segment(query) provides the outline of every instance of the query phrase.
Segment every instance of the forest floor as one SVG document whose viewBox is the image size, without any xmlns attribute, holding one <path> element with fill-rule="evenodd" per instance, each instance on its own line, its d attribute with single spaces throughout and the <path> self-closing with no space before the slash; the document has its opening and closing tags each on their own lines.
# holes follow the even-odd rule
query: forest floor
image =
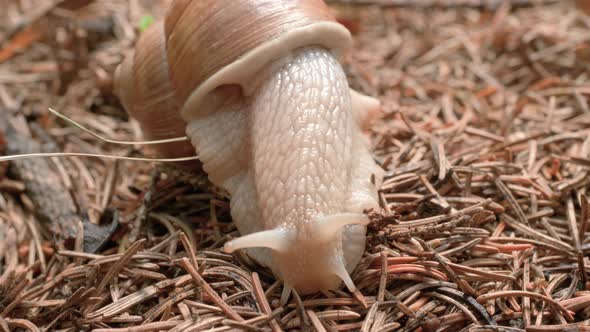
<svg viewBox="0 0 590 332">
<path fill-rule="evenodd" d="M 590 19 L 568 1 L 487 1 L 489 6 L 476 6 L 477 1 L 407 1 L 401 6 L 388 5 L 388 1 L 366 1 L 364 6 L 331 0 L 337 18 L 354 34 L 354 48 L 342 60 L 353 88 L 381 99 L 385 115 L 372 127 L 372 152 L 387 173 L 379 194 L 382 211 L 372 211 L 366 253 L 351 277 L 359 289 L 353 295 L 344 289 L 307 296 L 294 295 L 285 307 L 279 305 L 282 284 L 244 255 L 225 255 L 219 247 L 238 234 L 231 221 L 227 194 L 209 184 L 204 173 L 181 171 L 170 164 L 80 157 L 27 159 L 0 163 L 0 331 L 192 331 L 273 330 L 364 331 L 590 331 L 590 247 L 588 190 L 590 183 Z M 155 157 L 147 147 L 104 142 L 49 113 L 50 107 L 107 138 L 128 141 L 142 141 L 139 125 L 128 117 L 113 93 L 113 72 L 144 26 L 164 12 L 165 1 L 65 0 L 0 0 L 0 154 L 11 155 L 44 152 L 75 152 L 134 157 Z"/>
</svg>

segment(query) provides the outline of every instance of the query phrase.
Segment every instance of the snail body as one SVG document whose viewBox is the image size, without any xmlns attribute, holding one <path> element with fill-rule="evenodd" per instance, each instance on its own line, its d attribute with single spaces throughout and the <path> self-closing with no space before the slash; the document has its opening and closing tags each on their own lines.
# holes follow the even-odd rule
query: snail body
<svg viewBox="0 0 590 332">
<path fill-rule="evenodd" d="M 342 280 L 351 292 L 356 289 L 349 275 L 358 263 L 364 251 L 366 226 L 369 220 L 363 211 L 378 207 L 377 191 L 383 172 L 374 162 L 366 146 L 363 131 L 380 108 L 378 101 L 350 90 L 344 71 L 338 61 L 338 55 L 350 46 L 350 33 L 334 20 L 322 0 L 179 0 L 173 2 L 164 23 L 156 24 L 141 36 L 133 56 L 127 59 L 117 71 L 116 87 L 126 109 L 139 121 L 147 137 L 156 139 L 182 135 L 185 130 L 211 181 L 231 194 L 231 213 L 241 236 L 225 244 L 225 250 L 230 253 L 242 249 L 259 263 L 268 267 L 284 282 L 283 303 L 293 289 L 305 293 L 337 288 Z M 140 81 L 158 76 L 169 77 L 170 85 L 142 89 Z M 160 146 L 160 153 L 165 156 L 177 156 L 188 148 L 185 144 Z M 147 40 L 160 40 L 158 46 L 145 46 Z M 144 66 L 146 62 L 165 67 L 159 70 Z"/>
</svg>

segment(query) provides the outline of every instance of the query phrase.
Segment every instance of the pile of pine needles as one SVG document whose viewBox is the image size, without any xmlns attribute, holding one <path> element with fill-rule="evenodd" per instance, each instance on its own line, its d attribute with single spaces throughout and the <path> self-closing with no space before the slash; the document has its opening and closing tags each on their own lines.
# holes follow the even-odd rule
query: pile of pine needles
<svg viewBox="0 0 590 332">
<path fill-rule="evenodd" d="M 278 306 L 282 284 L 246 256 L 221 253 L 223 243 L 238 234 L 230 220 L 227 194 L 209 184 L 202 172 L 186 172 L 169 165 L 78 158 L 50 159 L 43 179 L 54 179 L 70 198 L 74 232 L 69 242 L 52 225 L 51 210 L 39 202 L 63 199 L 31 193 L 40 177 L 26 177 L 28 161 L 0 163 L 0 330 L 61 331 L 234 331 L 298 330 L 339 331 L 590 331 L 590 250 L 588 189 L 590 184 L 590 19 L 567 1 L 521 1 L 513 8 L 508 0 L 489 7 L 466 6 L 396 7 L 381 1 L 360 8 L 345 1 L 331 1 L 339 20 L 353 32 L 355 45 L 344 61 L 352 86 L 382 100 L 385 114 L 373 127 L 373 155 L 387 172 L 379 194 L 382 210 L 371 212 L 366 254 L 352 276 L 359 290 L 352 295 L 343 289 L 304 297 L 294 294 L 286 307 Z M 112 73 L 139 34 L 138 25 L 148 24 L 160 1 L 9 1 L 0 28 L 0 112 L 11 121 L 11 129 L 0 132 L 0 151 L 18 150 L 17 138 L 37 142 L 41 151 L 68 151 L 130 156 L 152 155 L 140 146 L 121 146 L 100 142 L 48 114 L 50 106 L 106 137 L 135 141 L 142 137 L 135 121 L 128 119 L 112 92 Z M 96 234 L 82 222 L 117 226 Z M 88 236 L 105 237 L 98 245 L 86 246 Z"/>
</svg>

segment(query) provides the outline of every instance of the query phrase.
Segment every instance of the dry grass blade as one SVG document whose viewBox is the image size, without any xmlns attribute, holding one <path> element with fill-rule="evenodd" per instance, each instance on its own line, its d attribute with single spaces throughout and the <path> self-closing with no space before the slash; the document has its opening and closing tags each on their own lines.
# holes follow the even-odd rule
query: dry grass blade
<svg viewBox="0 0 590 332">
<path fill-rule="evenodd" d="M 245 320 L 228 305 L 219 296 L 211 287 L 202 277 L 197 271 L 194 266 L 191 265 L 189 260 L 183 257 L 180 261 L 181 266 L 191 275 L 196 286 L 202 288 L 210 297 L 217 306 L 230 318 L 237 321 L 242 322 Z"/>
<path fill-rule="evenodd" d="M 104 278 L 102 279 L 97 288 L 97 291 L 100 292 L 111 282 L 128 263 L 136 253 L 140 251 L 144 248 L 145 240 L 139 240 L 131 246 L 129 248 L 120 258 L 109 270 Z"/>
<path fill-rule="evenodd" d="M 570 253 L 573 251 L 573 247 L 570 245 L 558 239 L 553 238 L 525 225 L 524 225 L 513 219 L 509 216 L 504 213 L 501 217 L 504 222 L 511 227 L 520 232 L 526 235 L 530 236 L 539 240 L 558 247 L 565 252 Z"/>
<path fill-rule="evenodd" d="M 113 92 L 113 72 L 140 34 L 136 26 L 141 18 L 161 18 L 169 1 L 66 0 L 47 4 L 42 0 L 6 1 L 0 11 L 0 43 L 10 48 L 16 32 L 38 38 L 32 21 L 40 21 L 49 38 L 23 39 L 25 48 L 0 63 L 0 119 L 0 191 L 0 332 L 16 330 L 47 331 L 237 331 L 323 330 L 330 331 L 533 331 L 590 330 L 589 258 L 590 90 L 587 77 L 590 61 L 589 20 L 571 1 L 495 0 L 332 0 L 334 16 L 351 31 L 355 42 L 342 63 L 352 88 L 381 99 L 384 114 L 366 131 L 374 158 L 386 173 L 378 195 L 381 209 L 370 210 L 366 249 L 352 276 L 357 289 L 352 295 L 344 288 L 294 297 L 288 305 L 280 307 L 281 281 L 242 253 L 229 255 L 220 250 L 229 237 L 237 236 L 227 193 L 211 185 L 198 164 L 188 170 L 161 163 L 144 162 L 159 160 L 144 144 L 178 141 L 186 138 L 145 142 L 137 123 L 128 119 Z M 98 228 L 111 224 L 106 236 L 87 253 L 86 238 L 98 238 Z M 46 110 L 50 106 L 61 111 L 57 117 Z M 112 163 L 108 158 L 142 161 Z M 92 225 L 78 223 L 91 215 Z M 20 161 L 8 154 L 25 154 Z M 60 241 L 61 234 L 72 241 Z"/>
<path fill-rule="evenodd" d="M 164 322 L 159 322 L 149 323 L 141 326 L 130 328 L 114 328 L 94 329 L 93 332 L 152 332 L 165 330 L 169 330 L 175 327 L 181 323 L 181 321 L 168 321 Z"/>
<path fill-rule="evenodd" d="M 259 304 L 261 304 L 262 310 L 265 314 L 270 315 L 271 313 L 271 308 L 267 298 L 261 284 L 258 274 L 256 272 L 252 274 L 252 276 L 255 296 Z M 274 318 L 271 322 L 271 328 L 275 331 L 281 331 L 280 327 Z"/>
<path fill-rule="evenodd" d="M 527 327 L 526 332 L 555 332 L 570 331 L 575 332 L 585 332 L 590 331 L 590 325 L 587 323 L 580 323 L 576 324 L 571 324 L 549 325 L 540 325 Z"/>
<path fill-rule="evenodd" d="M 544 301 L 550 305 L 554 307 L 562 313 L 566 318 L 570 322 L 574 320 L 572 314 L 559 303 L 554 300 L 553 299 L 543 295 L 526 291 L 499 291 L 481 295 L 476 300 L 481 303 L 485 303 L 486 301 L 498 298 L 507 297 L 520 297 L 525 296 L 536 299 Z"/>
<path fill-rule="evenodd" d="M 322 332 L 327 332 L 316 313 L 312 310 L 306 310 L 306 312 L 310 319 L 313 327 L 314 327 L 315 331 Z"/>
</svg>

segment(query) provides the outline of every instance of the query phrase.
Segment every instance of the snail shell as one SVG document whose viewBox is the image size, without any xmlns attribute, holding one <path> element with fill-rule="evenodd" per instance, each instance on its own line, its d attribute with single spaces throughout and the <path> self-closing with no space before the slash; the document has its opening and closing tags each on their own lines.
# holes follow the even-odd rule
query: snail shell
<svg viewBox="0 0 590 332">
<path fill-rule="evenodd" d="M 359 262 L 364 250 L 367 219 L 364 210 L 378 207 L 377 192 L 383 173 L 371 157 L 362 132 L 380 108 L 379 102 L 350 90 L 337 56 L 351 45 L 351 34 L 332 17 L 326 5 L 321 0 L 177 0 L 172 5 L 163 24 L 152 28 L 141 37 L 132 60 L 127 59 L 117 73 L 117 86 L 124 105 L 141 124 L 147 136 L 160 138 L 161 128 L 177 133 L 182 127 L 190 138 L 211 181 L 231 194 L 231 214 L 242 236 L 225 244 L 227 253 L 242 249 L 284 281 L 283 303 L 293 288 L 303 293 L 337 288 L 342 280 L 352 292 L 355 288 L 349 274 Z M 161 107 L 136 106 L 146 96 L 165 104 Z M 168 156 L 184 150 L 167 147 L 162 153 Z M 169 119 L 177 120 L 176 125 L 169 123 Z M 139 82 L 151 78 L 153 83 Z"/>
<path fill-rule="evenodd" d="M 180 105 L 176 98 L 174 89 L 170 80 L 167 62 L 164 26 L 160 20 L 150 26 L 141 36 L 138 40 L 135 47 L 137 51 L 127 56 L 124 61 L 117 69 L 115 76 L 115 89 L 123 105 L 129 114 L 138 121 L 147 140 L 158 140 L 185 136 L 186 122 L 182 119 L 179 112 Z M 194 154 L 194 148 L 189 141 L 155 145 L 155 149 L 163 158 L 175 158 L 189 156 Z M 194 163 L 187 163 L 195 167 Z"/>
</svg>

